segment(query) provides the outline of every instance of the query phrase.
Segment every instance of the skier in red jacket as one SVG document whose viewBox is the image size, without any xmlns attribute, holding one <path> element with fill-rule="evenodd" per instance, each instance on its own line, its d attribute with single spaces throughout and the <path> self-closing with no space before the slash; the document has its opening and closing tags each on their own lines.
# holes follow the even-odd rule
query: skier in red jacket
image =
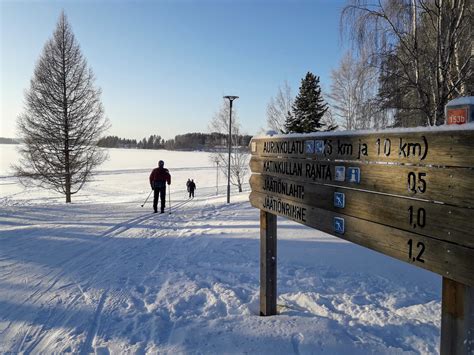
<svg viewBox="0 0 474 355">
<path fill-rule="evenodd" d="M 160 160 L 158 164 L 158 168 L 153 169 L 150 175 L 149 179 L 152 190 L 154 190 L 154 198 L 153 203 L 154 213 L 157 213 L 158 196 L 160 197 L 161 203 L 161 213 L 164 213 L 165 206 L 166 200 L 166 182 L 169 186 L 171 183 L 171 178 L 170 174 L 168 170 L 164 168 L 164 161 Z"/>
</svg>

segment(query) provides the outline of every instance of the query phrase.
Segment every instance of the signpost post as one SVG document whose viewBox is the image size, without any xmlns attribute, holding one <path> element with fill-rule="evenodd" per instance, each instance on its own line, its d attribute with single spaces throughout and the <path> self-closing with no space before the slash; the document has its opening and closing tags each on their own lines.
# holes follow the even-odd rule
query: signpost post
<svg viewBox="0 0 474 355">
<path fill-rule="evenodd" d="M 276 216 L 282 216 L 439 274 L 443 276 L 441 353 L 446 354 L 465 354 L 474 352 L 474 129 L 431 129 L 386 131 L 360 134 L 332 132 L 255 138 L 251 141 L 251 204 L 260 210 L 261 268 L 260 315 L 276 315 L 276 243 L 277 237 Z"/>
<path fill-rule="evenodd" d="M 277 263 L 277 216 L 273 214 L 264 211 L 260 211 L 260 258 L 261 262 L 260 273 L 260 281 L 261 285 L 260 292 L 260 315 L 264 316 L 275 315 L 277 311 L 277 306 L 276 302 L 277 296 L 277 290 L 276 286 L 277 276 L 277 271 L 276 267 Z"/>
</svg>

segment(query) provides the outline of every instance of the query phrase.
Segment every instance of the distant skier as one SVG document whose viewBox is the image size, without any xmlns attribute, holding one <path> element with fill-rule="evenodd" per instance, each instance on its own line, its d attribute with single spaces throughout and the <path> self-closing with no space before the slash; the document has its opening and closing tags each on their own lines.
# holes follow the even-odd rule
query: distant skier
<svg viewBox="0 0 474 355">
<path fill-rule="evenodd" d="M 196 188 L 196 184 L 195 184 L 193 179 L 192 179 L 189 184 L 189 198 L 194 198 L 194 192 Z"/>
<path fill-rule="evenodd" d="M 169 186 L 171 182 L 171 177 L 168 169 L 164 169 L 164 161 L 160 160 L 158 164 L 158 168 L 153 169 L 150 175 L 149 179 L 151 187 L 154 191 L 154 196 L 153 205 L 154 213 L 157 213 L 158 197 L 159 195 L 161 202 L 161 213 L 165 213 L 164 212 L 166 201 L 166 182 Z"/>
<path fill-rule="evenodd" d="M 187 191 L 189 194 L 189 186 L 191 182 L 191 180 L 189 177 L 186 183 Z"/>
</svg>

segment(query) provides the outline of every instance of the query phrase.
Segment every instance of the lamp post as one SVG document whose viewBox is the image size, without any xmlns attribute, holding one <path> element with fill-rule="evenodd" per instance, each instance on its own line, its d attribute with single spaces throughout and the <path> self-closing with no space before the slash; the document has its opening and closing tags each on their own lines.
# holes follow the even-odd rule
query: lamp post
<svg viewBox="0 0 474 355">
<path fill-rule="evenodd" d="M 231 154 L 231 147 L 232 143 L 231 141 L 231 137 L 232 111 L 232 105 L 234 100 L 240 98 L 237 96 L 224 96 L 223 98 L 229 100 L 230 106 L 229 128 L 228 149 L 228 168 L 227 197 L 227 203 L 230 203 L 230 174 Z"/>
<path fill-rule="evenodd" d="M 216 157 L 215 161 L 216 165 L 216 196 L 218 196 L 218 186 L 219 170 L 219 161 Z"/>
</svg>

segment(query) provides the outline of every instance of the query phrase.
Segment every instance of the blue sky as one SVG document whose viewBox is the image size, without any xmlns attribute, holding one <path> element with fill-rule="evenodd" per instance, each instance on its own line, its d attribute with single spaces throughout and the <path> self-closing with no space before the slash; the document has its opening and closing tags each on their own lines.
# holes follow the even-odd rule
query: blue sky
<svg viewBox="0 0 474 355">
<path fill-rule="evenodd" d="M 140 138 L 156 133 L 167 139 L 186 132 L 206 132 L 209 122 L 222 103 L 222 95 L 240 95 L 235 104 L 244 133 L 254 134 L 266 126 L 266 106 L 286 79 L 296 95 L 302 77 L 309 71 L 320 76 L 323 87 L 330 88 L 330 71 L 336 68 L 343 51 L 339 33 L 339 14 L 346 1 L 333 0 L 293 1 L 246 0 L 230 1 L 205 0 L 201 1 L 182 0 L 172 1 L 0 1 L 1 59 L 1 111 L 0 136 L 16 137 L 16 118 L 23 110 L 24 89 L 28 88 L 35 64 L 45 43 L 52 35 L 60 13 L 64 9 L 81 48 L 96 76 L 96 85 L 102 89 L 102 101 L 112 126 L 108 133 L 129 138 Z"/>
</svg>

